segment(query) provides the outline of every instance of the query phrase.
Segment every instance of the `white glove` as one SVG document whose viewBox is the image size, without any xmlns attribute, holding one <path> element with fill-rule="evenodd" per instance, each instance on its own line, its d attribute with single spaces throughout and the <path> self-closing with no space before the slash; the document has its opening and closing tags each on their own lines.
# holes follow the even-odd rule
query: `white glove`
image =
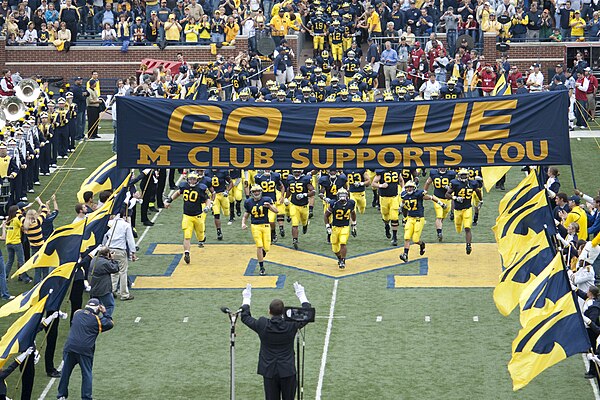
<svg viewBox="0 0 600 400">
<path fill-rule="evenodd" d="M 34 349 L 34 347 L 29 347 L 26 351 L 17 356 L 16 359 L 19 363 L 22 363 L 29 355 L 33 353 Z"/>
<path fill-rule="evenodd" d="M 475 180 L 479 181 L 483 181 L 483 178 L 481 176 L 477 176 L 476 175 Z"/>
<path fill-rule="evenodd" d="M 464 198 L 462 197 L 456 197 L 455 200 L 460 203 L 462 203 L 464 200 Z"/>
<path fill-rule="evenodd" d="M 68 314 L 65 312 L 59 311 L 58 314 L 60 318 L 64 320 L 68 318 Z"/>
<path fill-rule="evenodd" d="M 142 172 L 143 174 L 148 175 L 152 172 L 152 169 L 144 169 Z"/>
<path fill-rule="evenodd" d="M 206 208 L 205 206 L 203 210 L 204 212 L 205 213 L 209 213 L 211 211 L 212 207 L 208 206 L 206 206 Z"/>
<path fill-rule="evenodd" d="M 35 350 L 34 355 L 34 365 L 37 365 L 39 361 L 41 356 L 40 355 L 39 351 L 37 350 Z"/>
<path fill-rule="evenodd" d="M 252 288 L 251 284 L 248 283 L 246 287 L 242 292 L 243 301 L 242 305 L 250 305 L 251 303 L 251 288 Z"/>
<path fill-rule="evenodd" d="M 318 197 L 321 199 L 324 199 L 325 197 L 324 193 L 319 193 Z"/>
<path fill-rule="evenodd" d="M 479 205 L 480 208 L 483 206 L 484 202 L 483 200 L 480 200 Z"/>
<path fill-rule="evenodd" d="M 443 202 L 440 200 L 438 200 L 437 204 L 443 208 L 444 209 L 448 206 Z"/>
<path fill-rule="evenodd" d="M 327 234 L 330 235 L 332 234 L 332 229 L 330 224 L 327 224 L 326 227 Z"/>
<path fill-rule="evenodd" d="M 229 192 L 226 190 L 223 192 L 223 196 L 225 197 L 228 197 Z"/>
<path fill-rule="evenodd" d="M 44 325 L 48 326 L 52 321 L 58 317 L 59 313 L 60 312 L 56 311 L 54 313 L 47 317 L 43 320 Z"/>
<path fill-rule="evenodd" d="M 583 315 L 583 320 L 586 326 L 589 326 L 591 323 L 592 322 L 590 318 L 586 317 L 587 316 Z"/>
<path fill-rule="evenodd" d="M 300 284 L 298 282 L 294 282 L 293 286 L 297 297 L 301 303 L 308 303 L 308 301 L 307 296 L 306 296 L 304 287 Z"/>
<path fill-rule="evenodd" d="M 300 200 L 307 196 L 308 195 L 304 193 L 300 193 L 296 195 L 296 199 Z"/>
<path fill-rule="evenodd" d="M 354 185 L 355 187 L 359 187 L 364 186 L 364 182 L 355 182 Z"/>
<path fill-rule="evenodd" d="M 289 199 L 287 198 L 286 197 L 283 201 L 283 204 L 286 206 L 288 206 L 290 203 Z"/>
</svg>

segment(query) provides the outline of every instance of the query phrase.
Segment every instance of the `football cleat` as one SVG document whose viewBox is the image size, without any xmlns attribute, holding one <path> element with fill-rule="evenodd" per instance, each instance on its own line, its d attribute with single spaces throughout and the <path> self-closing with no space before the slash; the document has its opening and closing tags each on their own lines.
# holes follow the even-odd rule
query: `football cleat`
<svg viewBox="0 0 600 400">
<path fill-rule="evenodd" d="M 345 269 L 345 261 L 341 259 L 339 260 L 338 261 L 338 265 L 339 269 Z"/>
<path fill-rule="evenodd" d="M 443 240 L 443 235 L 442 233 L 438 233 L 437 236 L 439 242 L 442 242 Z"/>
<path fill-rule="evenodd" d="M 261 266 L 259 272 L 260 275 L 262 276 L 266 275 L 266 273 L 265 268 Z"/>
<path fill-rule="evenodd" d="M 204 243 L 203 242 L 199 242 L 198 245 L 199 248 L 204 248 Z"/>
<path fill-rule="evenodd" d="M 285 236 L 285 231 L 283 226 L 280 226 L 279 229 L 280 235 L 283 239 Z"/>
<path fill-rule="evenodd" d="M 397 246 L 398 244 L 398 243 L 397 239 L 392 239 L 391 244 L 393 246 Z"/>
<path fill-rule="evenodd" d="M 272 237 L 272 243 L 274 244 L 278 242 L 278 238 L 276 234 Z"/>
<path fill-rule="evenodd" d="M 467 243 L 466 246 L 466 253 L 467 255 L 471 254 L 472 250 L 472 245 L 469 243 Z"/>
<path fill-rule="evenodd" d="M 186 264 L 190 264 L 190 253 L 188 252 L 184 252 L 184 260 Z"/>
<path fill-rule="evenodd" d="M 449 219 L 452 221 L 454 221 L 454 212 L 451 211 L 449 215 Z"/>
<path fill-rule="evenodd" d="M 422 242 L 419 244 L 420 248 L 420 254 L 421 256 L 425 254 L 425 242 Z"/>
<path fill-rule="evenodd" d="M 223 235 L 221 229 L 218 229 L 217 232 L 217 240 L 222 241 L 223 239 Z"/>
<path fill-rule="evenodd" d="M 408 262 L 408 255 L 404 253 L 401 253 L 399 256 L 400 259 L 405 262 Z"/>
<path fill-rule="evenodd" d="M 298 250 L 298 239 L 293 239 L 293 246 L 295 250 Z"/>
</svg>

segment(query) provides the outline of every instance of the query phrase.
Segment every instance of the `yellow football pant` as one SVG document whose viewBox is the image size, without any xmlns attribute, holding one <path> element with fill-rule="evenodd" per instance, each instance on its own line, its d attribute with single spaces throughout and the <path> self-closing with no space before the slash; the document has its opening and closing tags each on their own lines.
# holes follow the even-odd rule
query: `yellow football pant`
<svg viewBox="0 0 600 400">
<path fill-rule="evenodd" d="M 222 209 L 224 216 L 229 216 L 230 214 L 230 205 L 228 197 L 226 197 L 221 193 L 217 193 L 215 197 L 215 199 L 212 206 L 213 213 L 216 215 L 220 215 Z"/>
<path fill-rule="evenodd" d="M 341 227 L 333 226 L 330 241 L 331 239 L 332 252 L 337 253 L 341 250 L 341 245 L 346 245 L 348 241 L 350 230 L 350 226 L 345 226 Z"/>
<path fill-rule="evenodd" d="M 331 44 L 331 51 L 334 61 L 341 61 L 343 56 L 343 50 L 342 43 L 338 44 Z"/>
<path fill-rule="evenodd" d="M 398 196 L 392 197 L 380 197 L 380 210 L 382 217 L 383 221 L 397 221 L 398 219 L 399 203 Z"/>
<path fill-rule="evenodd" d="M 472 226 L 473 214 L 473 210 L 471 206 L 470 208 L 461 210 L 454 210 L 454 219 L 456 231 L 459 233 L 464 229 L 470 229 Z"/>
<path fill-rule="evenodd" d="M 182 229 L 184 233 L 184 239 L 188 240 L 192 238 L 192 235 L 195 231 L 196 238 L 200 241 L 204 241 L 205 237 L 205 225 L 206 215 L 207 214 L 203 213 L 197 216 L 189 216 L 184 214 L 182 220 Z"/>
<path fill-rule="evenodd" d="M 240 184 L 233 186 L 233 187 L 229 193 L 229 194 L 228 198 L 230 203 L 234 203 L 236 201 L 240 201 L 243 199 L 244 191 L 243 181 L 241 179 L 239 183 Z"/>
<path fill-rule="evenodd" d="M 355 201 L 356 206 L 354 211 L 358 211 L 360 214 L 364 214 L 366 207 L 366 192 L 364 191 L 362 192 L 350 192 L 350 198 Z"/>
<path fill-rule="evenodd" d="M 451 201 L 453 200 L 447 199 L 440 199 L 445 205 L 446 203 L 446 208 L 443 208 L 435 202 L 434 201 L 434 206 L 435 214 L 437 219 L 445 219 L 451 209 Z"/>
<path fill-rule="evenodd" d="M 271 241 L 271 229 L 269 224 L 251 224 L 251 232 L 255 243 L 257 248 L 263 248 L 267 253 L 270 249 Z"/>
<path fill-rule="evenodd" d="M 313 38 L 313 47 L 316 51 L 317 49 L 321 51 L 324 49 L 324 35 L 315 35 Z"/>
<path fill-rule="evenodd" d="M 425 217 L 411 217 L 407 217 L 407 218 L 404 230 L 404 240 L 411 240 L 415 243 L 419 242 L 421 235 L 425 222 Z"/>
<path fill-rule="evenodd" d="M 292 227 L 297 227 L 301 225 L 304 226 L 308 224 L 308 218 L 309 210 L 308 205 L 304 206 L 300 206 L 292 204 L 290 204 L 289 209 L 290 215 L 292 222 Z"/>
</svg>

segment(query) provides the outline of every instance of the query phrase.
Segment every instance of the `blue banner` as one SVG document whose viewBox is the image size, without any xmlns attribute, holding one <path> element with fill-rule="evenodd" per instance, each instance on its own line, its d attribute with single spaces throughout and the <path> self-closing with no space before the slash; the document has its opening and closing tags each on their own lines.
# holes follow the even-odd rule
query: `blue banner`
<svg viewBox="0 0 600 400">
<path fill-rule="evenodd" d="M 360 103 L 328 103 L 310 104 L 284 103 L 204 102 L 150 98 L 117 97 L 118 167 L 125 168 L 165 167 L 172 168 L 196 168 L 219 167 L 258 169 L 291 168 L 299 169 L 424 167 L 437 166 L 542 165 L 571 163 L 568 120 L 569 99 L 567 92 L 548 92 L 535 94 L 473 99 L 404 102 Z"/>
</svg>

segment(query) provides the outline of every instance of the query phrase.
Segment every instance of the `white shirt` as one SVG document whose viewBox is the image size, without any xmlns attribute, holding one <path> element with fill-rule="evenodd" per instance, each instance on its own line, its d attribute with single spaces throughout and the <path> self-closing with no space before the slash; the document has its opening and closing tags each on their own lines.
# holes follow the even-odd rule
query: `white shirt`
<svg viewBox="0 0 600 400">
<path fill-rule="evenodd" d="M 595 274 L 593 269 L 590 265 L 589 267 L 584 267 L 580 268 L 574 273 L 573 278 L 573 282 L 577 287 L 579 289 L 587 293 L 590 287 L 594 285 Z"/>
<path fill-rule="evenodd" d="M 37 41 L 38 35 L 37 37 L 37 32 L 35 29 L 31 30 L 27 29 L 24 34 L 24 38 L 27 43 L 36 43 Z"/>
<path fill-rule="evenodd" d="M 536 72 L 531 72 L 527 80 L 527 84 L 529 87 L 530 92 L 535 92 L 542 91 L 543 87 L 544 78 L 542 73 L 540 72 L 534 73 Z"/>
<path fill-rule="evenodd" d="M 103 244 L 112 249 L 128 250 L 131 253 L 135 253 L 135 243 L 132 229 L 130 223 L 119 217 L 117 217 L 108 223 L 110 227 L 104 237 Z"/>
<path fill-rule="evenodd" d="M 441 88 L 440 84 L 437 80 L 432 83 L 429 79 L 424 83 L 422 85 L 419 91 L 423 93 L 423 96 L 425 100 L 431 100 L 431 93 L 434 92 L 439 92 Z"/>
<path fill-rule="evenodd" d="M 588 263 L 593 264 L 597 258 L 600 253 L 600 246 L 593 247 L 591 241 L 590 241 L 588 242 L 587 242 L 582 251 L 578 259 L 578 261 L 584 261 Z"/>
</svg>

